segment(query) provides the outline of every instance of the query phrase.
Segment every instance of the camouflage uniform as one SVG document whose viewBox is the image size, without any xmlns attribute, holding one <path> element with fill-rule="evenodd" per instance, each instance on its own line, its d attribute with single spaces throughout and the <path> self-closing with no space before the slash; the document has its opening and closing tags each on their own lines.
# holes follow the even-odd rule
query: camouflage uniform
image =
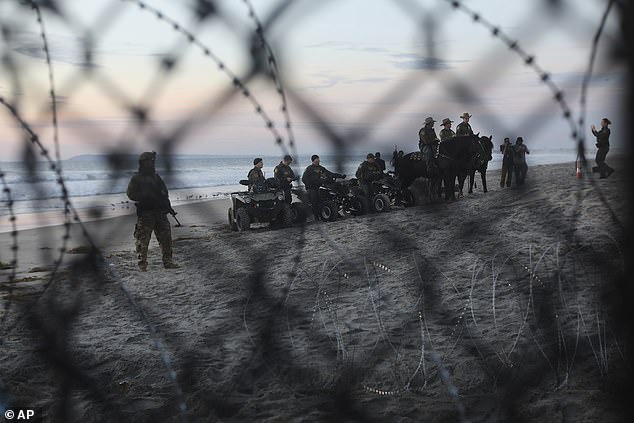
<svg viewBox="0 0 634 423">
<path fill-rule="evenodd" d="M 355 175 L 357 178 L 361 187 L 368 198 L 371 193 L 371 182 L 379 179 L 384 175 L 380 167 L 377 162 L 371 163 L 366 160 L 360 164 L 357 170 Z"/>
<path fill-rule="evenodd" d="M 162 260 L 165 268 L 172 268 L 179 267 L 172 261 L 172 247 L 171 226 L 166 216 L 171 207 L 166 186 L 163 180 L 154 170 L 154 161 L 155 153 L 141 153 L 139 171 L 132 176 L 127 189 L 127 196 L 137 204 L 137 222 L 135 226 L 134 235 L 139 268 L 143 271 L 147 271 L 147 258 L 148 248 L 152 233 L 154 232 L 161 248 L 162 254 Z M 145 166 L 143 162 L 147 163 L 151 160 L 151 165 Z"/>
<path fill-rule="evenodd" d="M 291 167 L 282 161 L 274 168 L 274 176 L 279 183 L 280 187 L 284 192 L 285 196 L 285 200 L 289 205 L 292 201 L 291 182 L 296 179 L 296 177 Z"/>
<path fill-rule="evenodd" d="M 474 135 L 474 133 L 469 123 L 464 122 L 464 121 L 457 125 L 456 132 L 456 136 L 467 136 Z"/>
<path fill-rule="evenodd" d="M 419 130 L 419 148 L 426 162 L 427 169 L 431 170 L 434 167 L 433 162 L 433 153 L 434 145 L 439 142 L 435 132 L 432 126 L 425 126 Z"/>
<path fill-rule="evenodd" d="M 255 166 L 254 168 L 250 170 L 248 174 L 249 187 L 250 191 L 255 185 L 265 184 L 265 178 L 262 171 L 259 167 Z"/>
<path fill-rule="evenodd" d="M 611 174 L 615 170 L 608 166 L 605 162 L 606 157 L 609 150 L 609 142 L 610 130 L 607 126 L 602 128 L 598 131 L 592 130 L 593 135 L 597 138 L 596 146 L 598 149 L 595 157 L 595 161 L 599 169 L 600 174 L 600 178 L 605 178 Z"/>
<path fill-rule="evenodd" d="M 456 134 L 452 129 L 448 128 L 444 128 L 439 132 L 441 142 L 456 136 Z"/>
</svg>

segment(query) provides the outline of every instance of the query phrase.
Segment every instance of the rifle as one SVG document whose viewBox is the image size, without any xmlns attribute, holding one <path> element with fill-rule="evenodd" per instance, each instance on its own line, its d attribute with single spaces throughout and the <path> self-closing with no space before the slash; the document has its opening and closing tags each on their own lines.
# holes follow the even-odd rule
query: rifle
<svg viewBox="0 0 634 423">
<path fill-rule="evenodd" d="M 161 198 L 161 206 L 171 215 L 172 215 L 175 220 L 177 224 L 174 226 L 178 227 L 181 227 L 182 225 L 176 216 L 177 212 L 172 208 L 171 203 L 168 197 L 166 196 L 165 196 Z"/>
<path fill-rule="evenodd" d="M 168 211 L 170 215 L 172 215 L 176 222 L 176 227 L 181 227 L 182 225 L 179 221 L 177 217 L 176 216 L 177 212 L 171 207 L 171 204 Z"/>
</svg>

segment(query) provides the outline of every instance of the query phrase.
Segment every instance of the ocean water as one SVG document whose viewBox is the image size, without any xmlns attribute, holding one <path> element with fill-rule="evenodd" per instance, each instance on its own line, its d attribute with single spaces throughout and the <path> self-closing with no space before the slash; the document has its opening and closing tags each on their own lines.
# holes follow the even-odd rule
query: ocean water
<svg viewBox="0 0 634 423">
<path fill-rule="evenodd" d="M 170 191 L 170 197 L 174 205 L 185 202 L 227 197 L 230 192 L 245 189 L 239 186 L 239 179 L 245 179 L 252 166 L 252 157 L 242 156 L 176 156 L 167 164 L 159 159 L 156 170 L 164 179 Z M 106 156 L 91 155 L 77 157 L 62 161 L 62 167 L 64 182 L 75 208 L 96 207 L 112 208 L 130 206 L 125 193 L 130 178 L 138 166 L 136 157 L 126 157 L 119 169 L 114 169 L 109 163 Z M 21 162 L 0 162 L 0 170 L 4 175 L 9 188 L 15 214 L 43 212 L 63 208 L 60 185 L 57 181 L 57 175 L 44 162 L 38 163 L 36 171 L 31 175 Z M 526 157 L 529 165 L 573 162 L 576 158 L 575 150 L 536 150 Z M 331 170 L 353 176 L 358 166 L 364 159 L 364 154 L 356 156 L 343 157 L 340 161 L 333 155 L 321 155 L 321 164 Z M 279 163 L 280 158 L 263 156 L 265 177 L 273 177 L 273 168 Z M 309 156 L 301 156 L 291 165 L 299 176 L 310 162 Z M 0 216 L 9 215 L 8 195 L 4 191 L 0 203 Z M 489 169 L 500 169 L 502 155 L 495 150 L 493 159 L 489 164 Z M 382 155 L 389 167 L 390 151 Z"/>
</svg>

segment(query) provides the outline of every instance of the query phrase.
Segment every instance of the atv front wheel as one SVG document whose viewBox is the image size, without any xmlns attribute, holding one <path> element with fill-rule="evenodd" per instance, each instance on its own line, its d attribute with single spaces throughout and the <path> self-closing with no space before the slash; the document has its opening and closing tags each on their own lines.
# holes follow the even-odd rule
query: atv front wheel
<svg viewBox="0 0 634 423">
<path fill-rule="evenodd" d="M 367 213 L 369 208 L 367 200 L 365 197 L 357 197 L 353 199 L 351 203 L 352 209 L 350 212 L 353 216 L 359 216 Z"/>
<path fill-rule="evenodd" d="M 233 209 L 231 208 L 229 208 L 228 213 L 228 219 L 229 225 L 232 231 L 236 231 L 238 230 L 237 225 L 233 217 Z"/>
<path fill-rule="evenodd" d="M 293 223 L 294 219 L 294 214 L 292 210 L 290 205 L 286 204 L 284 204 L 278 216 L 278 219 L 282 226 L 283 227 L 290 227 Z"/>
<path fill-rule="evenodd" d="M 338 212 L 336 205 L 332 202 L 328 201 L 323 203 L 319 205 L 319 215 L 322 220 L 327 221 L 332 221 L 336 220 Z"/>
<path fill-rule="evenodd" d="M 241 232 L 246 231 L 250 229 L 251 220 L 247 210 L 245 208 L 241 208 L 237 210 L 236 215 L 236 222 L 237 230 Z"/>
<path fill-rule="evenodd" d="M 291 210 L 293 218 L 293 222 L 298 223 L 303 223 L 306 221 L 308 214 L 307 209 L 305 204 L 300 202 L 296 202 L 291 204 Z"/>
<path fill-rule="evenodd" d="M 389 198 L 384 194 L 378 194 L 373 198 L 372 202 L 372 206 L 374 211 L 378 212 L 382 212 L 390 210 L 391 207 Z"/>
</svg>

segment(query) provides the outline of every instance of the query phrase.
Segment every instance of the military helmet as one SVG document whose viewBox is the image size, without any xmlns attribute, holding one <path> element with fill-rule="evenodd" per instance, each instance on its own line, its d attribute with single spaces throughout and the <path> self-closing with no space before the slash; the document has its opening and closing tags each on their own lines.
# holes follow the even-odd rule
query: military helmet
<svg viewBox="0 0 634 423">
<path fill-rule="evenodd" d="M 152 151 L 153 152 L 143 152 L 139 157 L 139 162 L 147 161 L 148 160 L 155 161 L 156 159 L 156 152 Z"/>
<path fill-rule="evenodd" d="M 436 122 L 432 117 L 427 117 L 424 122 L 425 124 L 425 125 Z"/>
</svg>

